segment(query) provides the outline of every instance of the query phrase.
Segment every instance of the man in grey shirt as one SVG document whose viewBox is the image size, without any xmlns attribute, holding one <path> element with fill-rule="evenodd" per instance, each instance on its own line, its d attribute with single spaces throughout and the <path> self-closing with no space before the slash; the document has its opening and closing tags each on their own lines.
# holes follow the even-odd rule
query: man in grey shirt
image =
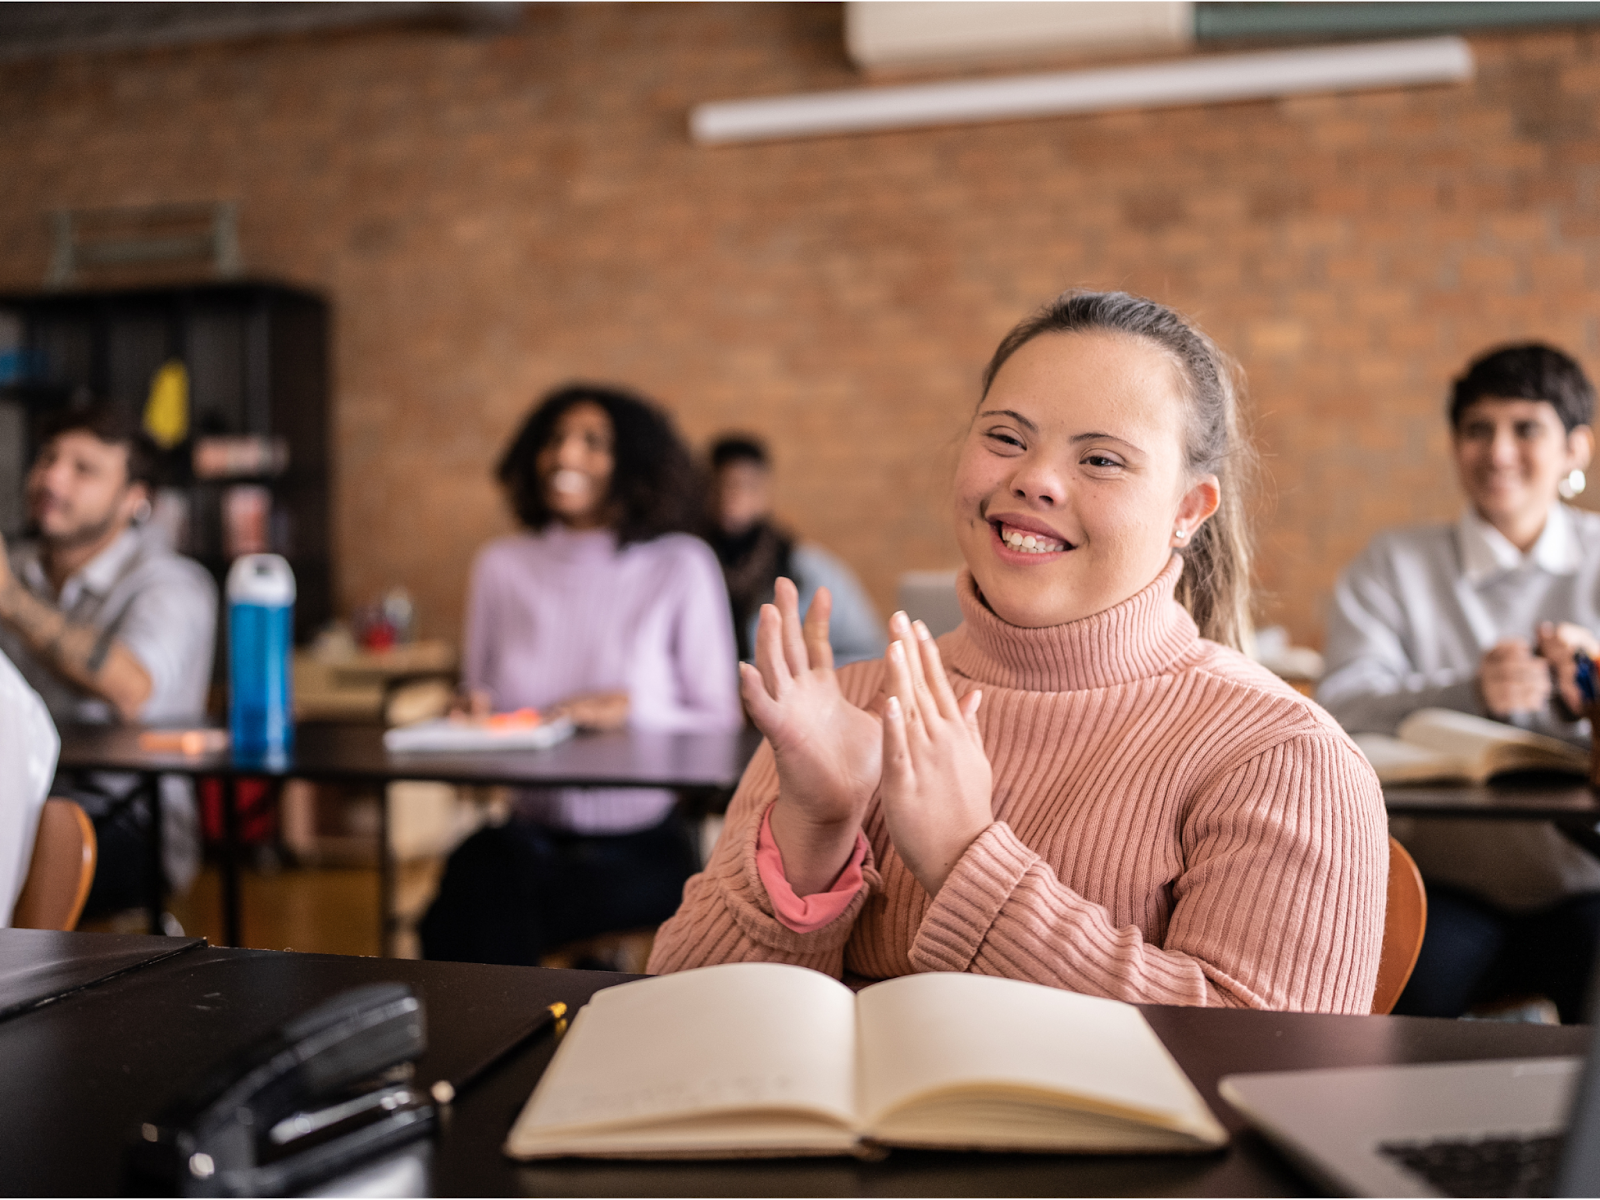
<svg viewBox="0 0 1600 1200">
<path fill-rule="evenodd" d="M 1575 361 L 1548 346 L 1524 345 L 1498 350 L 1477 360 L 1455 384 L 1449 410 L 1456 469 L 1469 503 L 1456 523 L 1381 533 L 1342 575 L 1335 588 L 1325 647 L 1328 668 L 1316 696 L 1348 731 L 1392 734 L 1406 714 L 1430 706 L 1470 712 L 1587 744 L 1590 733 L 1573 680 L 1573 652 L 1600 653 L 1600 517 L 1560 502 L 1582 491 L 1593 446 L 1594 391 Z M 1542 993 L 1555 1000 L 1564 1021 L 1582 1020 L 1582 998 L 1600 929 L 1600 863 L 1547 823 L 1412 819 L 1392 821 L 1393 832 L 1414 855 L 1428 885 L 1428 927 L 1421 958 L 1396 1012 L 1448 1016 L 1501 994 Z"/>
<path fill-rule="evenodd" d="M 150 511 L 155 449 L 131 417 L 102 406 L 57 415 L 49 427 L 26 484 L 28 518 L 37 537 L 0 554 L 0 648 L 41 696 L 57 724 L 128 722 L 183 725 L 205 717 L 217 612 L 216 587 L 202 567 L 171 552 L 139 527 Z M 143 902 L 148 815 L 127 800 L 137 780 L 124 774 L 58 777 L 55 790 L 81 801 L 95 818 L 101 853 L 88 911 L 105 912 Z M 179 778 L 164 778 L 161 785 L 165 872 L 172 887 L 186 889 L 199 865 L 199 840 L 192 788 Z"/>
</svg>

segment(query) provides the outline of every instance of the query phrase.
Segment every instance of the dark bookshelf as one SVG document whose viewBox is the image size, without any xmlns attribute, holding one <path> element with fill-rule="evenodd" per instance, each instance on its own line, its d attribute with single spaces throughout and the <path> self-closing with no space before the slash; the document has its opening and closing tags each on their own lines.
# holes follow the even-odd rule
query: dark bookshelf
<svg viewBox="0 0 1600 1200">
<path fill-rule="evenodd" d="M 188 532 L 178 549 L 206 565 L 221 585 L 228 567 L 223 527 L 223 497 L 229 487 L 254 483 L 270 492 L 269 549 L 286 555 L 297 579 L 296 635 L 302 642 L 330 619 L 333 611 L 329 531 L 328 414 L 329 308 L 315 293 L 275 283 L 238 281 L 109 290 L 0 293 L 0 320 L 10 319 L 21 332 L 0 382 L 0 521 L 6 536 L 18 535 L 20 477 L 35 454 L 39 423 L 51 410 L 100 399 L 136 415 L 142 415 L 156 370 L 172 359 L 183 361 L 189 376 L 190 438 L 167 453 L 163 483 L 188 498 Z M 194 440 L 206 436 L 253 436 L 285 439 L 289 462 L 281 473 L 213 479 L 196 479 L 191 462 Z"/>
</svg>

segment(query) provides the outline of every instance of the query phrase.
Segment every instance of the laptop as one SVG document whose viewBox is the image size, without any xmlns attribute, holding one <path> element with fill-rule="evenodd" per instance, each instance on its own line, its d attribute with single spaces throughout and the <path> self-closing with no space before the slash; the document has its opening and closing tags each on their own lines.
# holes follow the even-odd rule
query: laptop
<svg viewBox="0 0 1600 1200">
<path fill-rule="evenodd" d="M 1563 1057 L 1237 1074 L 1220 1079 L 1219 1092 L 1263 1135 L 1317 1181 L 1334 1193 L 1373 1196 L 1600 1196 L 1600 1045 L 1598 1041 L 1586 1058 Z"/>
</svg>

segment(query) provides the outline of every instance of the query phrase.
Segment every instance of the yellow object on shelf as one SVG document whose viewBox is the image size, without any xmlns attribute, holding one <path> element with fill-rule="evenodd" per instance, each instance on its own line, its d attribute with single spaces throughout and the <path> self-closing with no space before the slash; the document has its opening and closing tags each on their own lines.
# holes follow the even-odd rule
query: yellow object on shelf
<svg viewBox="0 0 1600 1200">
<path fill-rule="evenodd" d="M 158 445 L 169 450 L 186 439 L 189 428 L 189 382 L 186 368 L 181 361 L 174 359 L 167 362 L 157 370 L 153 377 L 143 419 L 144 429 Z"/>
</svg>

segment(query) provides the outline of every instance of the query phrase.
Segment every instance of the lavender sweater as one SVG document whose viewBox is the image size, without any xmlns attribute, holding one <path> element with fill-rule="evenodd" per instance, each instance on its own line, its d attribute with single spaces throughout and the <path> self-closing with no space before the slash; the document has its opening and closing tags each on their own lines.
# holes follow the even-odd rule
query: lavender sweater
<svg viewBox="0 0 1600 1200">
<path fill-rule="evenodd" d="M 738 729 L 742 722 L 730 611 L 720 568 L 710 548 L 694 537 L 677 533 L 618 549 L 611 531 L 572 532 L 555 523 L 544 532 L 499 538 L 482 549 L 473 567 L 466 615 L 464 673 L 466 685 L 490 693 L 495 709 L 544 708 L 584 692 L 625 691 L 630 695 L 630 728 L 649 731 L 706 732 Z M 622 833 L 659 823 L 674 802 L 670 792 L 640 789 L 563 789 L 527 793 L 519 799 L 518 810 L 548 825 L 584 833 Z"/>
</svg>

